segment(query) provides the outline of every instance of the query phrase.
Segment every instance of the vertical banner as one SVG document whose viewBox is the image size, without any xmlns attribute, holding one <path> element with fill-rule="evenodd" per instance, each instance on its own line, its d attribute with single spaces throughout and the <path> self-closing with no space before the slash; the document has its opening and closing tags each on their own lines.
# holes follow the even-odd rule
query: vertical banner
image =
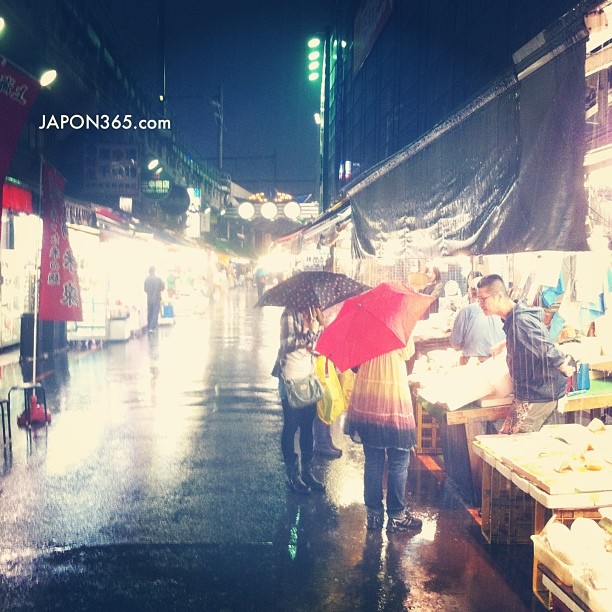
<svg viewBox="0 0 612 612">
<path fill-rule="evenodd" d="M 69 243 L 64 196 L 64 180 L 51 165 L 43 163 L 42 170 L 42 205 L 43 233 L 41 255 L 39 313 L 39 320 L 56 321 L 82 321 L 82 309 L 78 276 L 78 265 Z"/>
<path fill-rule="evenodd" d="M 0 189 L 0 215 L 2 210 L 2 191 L 1 187 L 8 173 L 13 155 L 28 114 L 40 90 L 40 83 L 10 63 L 7 59 L 0 57 Z"/>
</svg>

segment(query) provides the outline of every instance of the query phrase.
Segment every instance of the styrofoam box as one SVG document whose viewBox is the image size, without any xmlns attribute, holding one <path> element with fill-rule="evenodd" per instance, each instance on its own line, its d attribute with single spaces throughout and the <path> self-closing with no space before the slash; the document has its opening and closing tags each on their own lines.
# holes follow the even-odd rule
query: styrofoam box
<svg viewBox="0 0 612 612">
<path fill-rule="evenodd" d="M 564 584 L 568 586 L 572 586 L 574 582 L 574 578 L 570 566 L 559 559 L 550 549 L 543 537 L 536 535 L 532 535 L 531 538 L 534 544 L 534 557 L 544 565 Z"/>
<path fill-rule="evenodd" d="M 575 595 L 583 602 L 584 602 L 591 612 L 610 612 L 612 609 L 612 589 L 604 589 L 598 590 L 593 588 L 584 580 L 577 575 L 574 580 L 573 589 Z"/>
</svg>

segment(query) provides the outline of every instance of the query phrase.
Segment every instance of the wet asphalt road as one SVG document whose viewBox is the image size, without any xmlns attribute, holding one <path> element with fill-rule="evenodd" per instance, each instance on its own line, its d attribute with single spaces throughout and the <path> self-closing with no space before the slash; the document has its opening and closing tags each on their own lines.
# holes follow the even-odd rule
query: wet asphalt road
<svg viewBox="0 0 612 612">
<path fill-rule="evenodd" d="M 175 326 L 162 326 L 157 333 L 91 351 L 73 351 L 39 363 L 53 424 L 29 434 L 15 425 L 21 407 L 14 398 L 12 407 L 13 443 L 0 466 L 0 610 L 274 611 L 279 610 L 518 611 L 531 609 L 529 547 L 488 547 L 478 526 L 439 472 L 414 457 L 410 475 L 410 504 L 424 521 L 422 532 L 406 535 L 369 534 L 365 532 L 362 493 L 363 452 L 336 428 L 334 438 L 345 454 L 337 461 L 318 461 L 315 471 L 327 484 L 327 493 L 302 497 L 287 491 L 279 446 L 282 419 L 274 379 L 269 374 L 277 352 L 279 308 L 252 310 L 256 292 L 236 288 L 224 299 L 210 303 L 204 316 L 177 318 Z M 20 366 L 4 366 L 0 388 L 4 397 L 9 387 L 22 383 Z"/>
</svg>

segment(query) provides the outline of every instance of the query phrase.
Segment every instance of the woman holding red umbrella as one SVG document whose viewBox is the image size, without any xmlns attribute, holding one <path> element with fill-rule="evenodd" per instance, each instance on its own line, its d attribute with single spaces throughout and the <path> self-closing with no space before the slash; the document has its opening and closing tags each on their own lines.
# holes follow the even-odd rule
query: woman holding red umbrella
<svg viewBox="0 0 612 612">
<path fill-rule="evenodd" d="M 385 510 L 383 499 L 383 483 L 385 462 L 388 466 L 386 505 L 386 511 L 388 516 L 387 527 L 388 532 L 402 532 L 421 529 L 422 521 L 406 510 L 405 493 L 411 449 L 416 443 L 416 428 L 407 375 L 406 363 L 414 353 L 414 343 L 410 338 L 407 346 L 383 354 L 361 364 L 357 373 L 345 423 L 345 432 L 356 442 L 363 444 L 365 460 L 364 473 L 364 499 L 367 511 L 367 530 L 377 530 L 382 528 Z"/>
</svg>

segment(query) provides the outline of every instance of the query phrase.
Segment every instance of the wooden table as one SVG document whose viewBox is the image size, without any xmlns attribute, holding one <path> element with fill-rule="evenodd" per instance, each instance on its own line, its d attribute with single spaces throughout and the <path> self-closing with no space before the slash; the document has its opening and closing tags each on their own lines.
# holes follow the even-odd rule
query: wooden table
<svg viewBox="0 0 612 612">
<path fill-rule="evenodd" d="M 442 452 L 444 459 L 446 473 L 468 503 L 476 507 L 480 506 L 482 477 L 482 463 L 474 452 L 472 442 L 476 435 L 485 433 L 486 424 L 506 417 L 511 404 L 506 403 L 496 406 L 483 407 L 477 402 L 468 405 L 458 410 L 450 411 L 439 405 L 427 403 L 416 395 L 418 409 L 426 411 L 438 421 Z"/>
<path fill-rule="evenodd" d="M 601 472 L 603 478 L 597 481 L 593 479 L 595 473 L 552 473 L 547 477 L 535 474 L 531 475 L 530 461 L 536 466 L 539 459 L 544 465 L 545 457 L 569 447 L 553 436 L 566 432 L 569 438 L 571 430 L 563 428 L 578 428 L 582 426 L 569 424 L 563 425 L 546 426 L 538 432 L 510 435 L 478 435 L 473 443 L 474 451 L 486 464 L 515 487 L 529 495 L 533 505 L 531 534 L 539 534 L 554 511 L 562 522 L 571 523 L 578 515 L 596 519 L 599 515 L 598 508 L 612 505 L 612 488 L 602 488 L 608 483 L 612 482 L 612 477 L 608 481 L 608 474 L 612 474 L 612 465 L 607 471 Z M 543 584 L 541 571 L 534 557 L 533 572 L 533 593 L 546 607 L 550 605 L 549 592 Z M 483 479 L 483 506 L 485 505 L 485 485 Z M 483 525 L 486 519 L 483 507 Z"/>
<path fill-rule="evenodd" d="M 603 410 L 612 406 L 612 380 L 595 379 L 591 381 L 589 391 L 580 392 L 568 396 L 567 401 L 560 406 L 560 412 L 566 415 L 566 422 L 570 423 L 574 421 L 574 413 L 578 411 L 598 411 L 591 416 L 601 416 Z"/>
<path fill-rule="evenodd" d="M 418 356 L 424 355 L 433 350 L 444 350 L 450 347 L 450 332 L 438 336 L 424 337 L 414 336 L 413 339 L 415 346 L 415 355 Z"/>
</svg>

